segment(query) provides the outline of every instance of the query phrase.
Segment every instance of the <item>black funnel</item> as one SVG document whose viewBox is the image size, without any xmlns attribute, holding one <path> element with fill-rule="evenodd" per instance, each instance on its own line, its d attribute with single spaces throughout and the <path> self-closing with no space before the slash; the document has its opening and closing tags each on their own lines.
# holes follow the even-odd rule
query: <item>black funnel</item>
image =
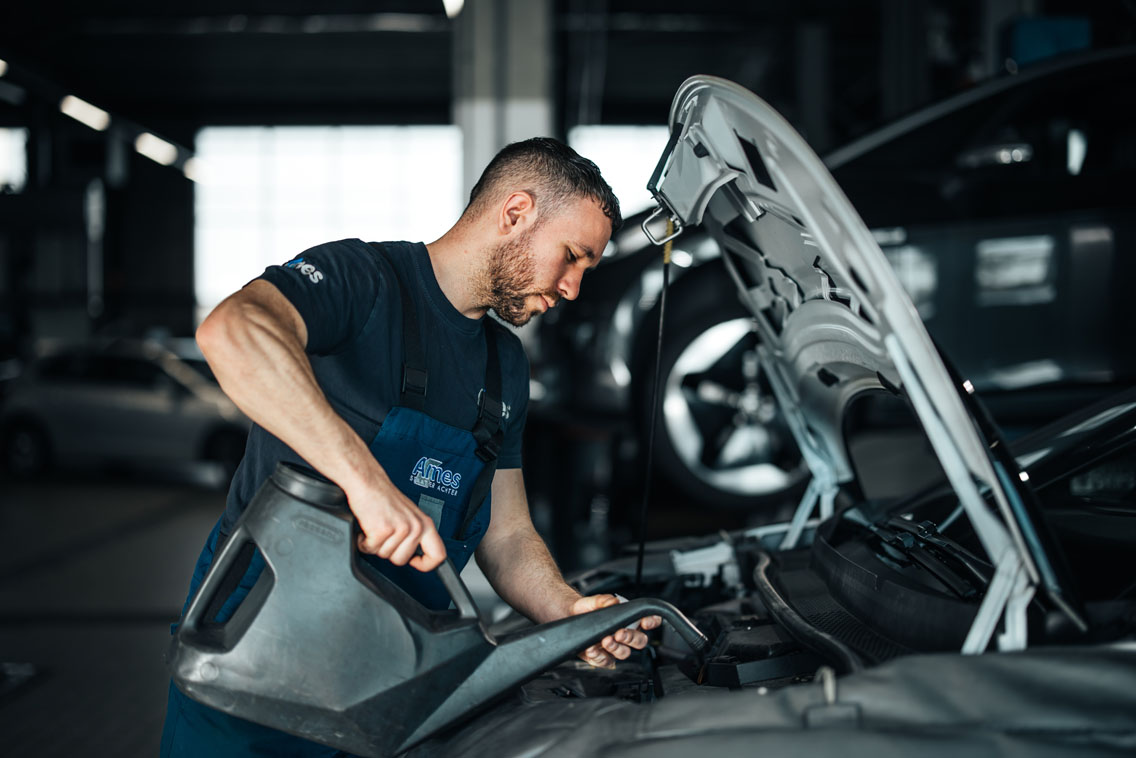
<svg viewBox="0 0 1136 758">
<path fill-rule="evenodd" d="M 614 631 L 647 615 L 661 615 L 700 655 L 708 644 L 706 637 L 670 603 L 645 598 L 539 626 L 495 640 L 487 631 L 468 592 L 448 560 L 437 570 L 458 611 L 431 612 L 361 560 L 354 546 L 358 528 L 339 488 L 311 471 L 281 463 L 252 500 L 216 557 L 171 644 L 170 663 L 174 682 L 187 696 L 224 712 L 358 755 L 382 756 L 400 753 L 483 706 L 508 689 L 570 657 Z M 252 544 L 259 548 L 268 565 L 251 591 L 227 622 L 211 622 L 215 596 L 228 594 Z"/>
</svg>

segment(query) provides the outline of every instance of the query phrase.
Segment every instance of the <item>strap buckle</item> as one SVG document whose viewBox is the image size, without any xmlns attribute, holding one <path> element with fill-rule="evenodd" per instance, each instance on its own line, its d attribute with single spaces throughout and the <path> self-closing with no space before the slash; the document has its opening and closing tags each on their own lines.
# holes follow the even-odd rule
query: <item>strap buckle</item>
<svg viewBox="0 0 1136 758">
<path fill-rule="evenodd" d="M 484 388 L 479 391 L 477 403 L 478 405 L 478 420 L 491 419 L 499 426 L 504 413 L 504 404 L 500 401 L 490 396 Z"/>
<path fill-rule="evenodd" d="M 499 457 L 501 446 L 501 435 L 495 434 L 483 441 L 475 450 L 476 456 L 484 463 L 490 463 Z"/>
<path fill-rule="evenodd" d="M 410 391 L 425 398 L 427 392 L 428 372 L 424 369 L 408 366 L 404 366 L 402 380 L 402 385 L 401 392 L 405 394 Z"/>
</svg>

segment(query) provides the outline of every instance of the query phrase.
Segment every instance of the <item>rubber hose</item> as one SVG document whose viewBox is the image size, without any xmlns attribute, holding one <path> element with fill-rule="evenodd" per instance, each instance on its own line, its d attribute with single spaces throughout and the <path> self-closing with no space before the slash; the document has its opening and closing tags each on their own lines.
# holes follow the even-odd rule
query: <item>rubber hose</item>
<svg viewBox="0 0 1136 758">
<path fill-rule="evenodd" d="M 805 646 L 832 663 L 843 673 L 850 673 L 863 670 L 864 665 L 859 656 L 840 640 L 818 629 L 804 619 L 788 605 L 775 588 L 766 573 L 771 561 L 770 554 L 759 550 L 753 576 L 758 593 L 775 620 L 789 631 L 792 636 Z"/>
</svg>

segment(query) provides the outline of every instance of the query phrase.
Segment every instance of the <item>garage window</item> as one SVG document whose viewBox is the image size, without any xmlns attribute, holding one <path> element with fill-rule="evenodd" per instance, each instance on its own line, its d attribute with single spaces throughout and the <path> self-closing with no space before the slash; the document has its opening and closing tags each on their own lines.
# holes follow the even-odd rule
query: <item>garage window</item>
<svg viewBox="0 0 1136 758">
<path fill-rule="evenodd" d="M 455 126 L 386 126 L 380 127 L 212 127 L 199 131 L 196 143 L 200 179 L 196 185 L 195 283 L 199 322 L 219 301 L 261 273 L 266 266 L 287 262 L 308 247 L 327 241 L 355 237 L 368 241 L 394 239 L 432 241 L 446 231 L 464 207 L 461 189 L 461 131 Z"/>
<path fill-rule="evenodd" d="M 18 193 L 22 191 L 26 182 L 26 146 L 27 130 L 22 128 L 0 128 L 0 192 Z"/>
<path fill-rule="evenodd" d="M 626 217 L 649 206 L 653 202 L 646 184 L 667 144 L 669 133 L 667 126 L 580 126 L 570 130 L 567 141 L 577 152 L 595 162 L 620 201 L 622 214 Z"/>
</svg>

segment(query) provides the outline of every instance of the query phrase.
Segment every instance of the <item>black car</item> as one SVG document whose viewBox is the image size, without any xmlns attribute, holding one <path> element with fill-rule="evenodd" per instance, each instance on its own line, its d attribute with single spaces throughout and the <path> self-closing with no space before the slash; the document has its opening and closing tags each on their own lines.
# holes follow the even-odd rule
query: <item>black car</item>
<svg viewBox="0 0 1136 758">
<path fill-rule="evenodd" d="M 1127 345 L 1136 317 L 1126 306 L 1126 285 L 1136 261 L 1136 123 L 1122 106 L 1136 91 L 1136 49 L 1128 48 L 1071 57 L 997 79 L 902 118 L 826 156 L 825 165 L 861 215 L 936 342 L 973 384 L 1012 438 L 1119 388 L 1136 377 L 1136 355 Z M 808 474 L 756 355 L 760 338 L 721 259 L 718 245 L 706 230 L 695 227 L 676 239 L 662 353 L 661 409 L 656 440 L 659 472 L 686 497 L 703 506 L 770 513 L 784 497 L 801 490 Z M 614 470 L 641 473 L 640 460 L 651 416 L 650 399 L 662 279 L 660 254 L 638 226 L 644 215 L 631 219 L 572 307 L 545 315 L 534 365 L 534 415 L 604 425 L 614 433 L 622 462 Z"/>
</svg>

